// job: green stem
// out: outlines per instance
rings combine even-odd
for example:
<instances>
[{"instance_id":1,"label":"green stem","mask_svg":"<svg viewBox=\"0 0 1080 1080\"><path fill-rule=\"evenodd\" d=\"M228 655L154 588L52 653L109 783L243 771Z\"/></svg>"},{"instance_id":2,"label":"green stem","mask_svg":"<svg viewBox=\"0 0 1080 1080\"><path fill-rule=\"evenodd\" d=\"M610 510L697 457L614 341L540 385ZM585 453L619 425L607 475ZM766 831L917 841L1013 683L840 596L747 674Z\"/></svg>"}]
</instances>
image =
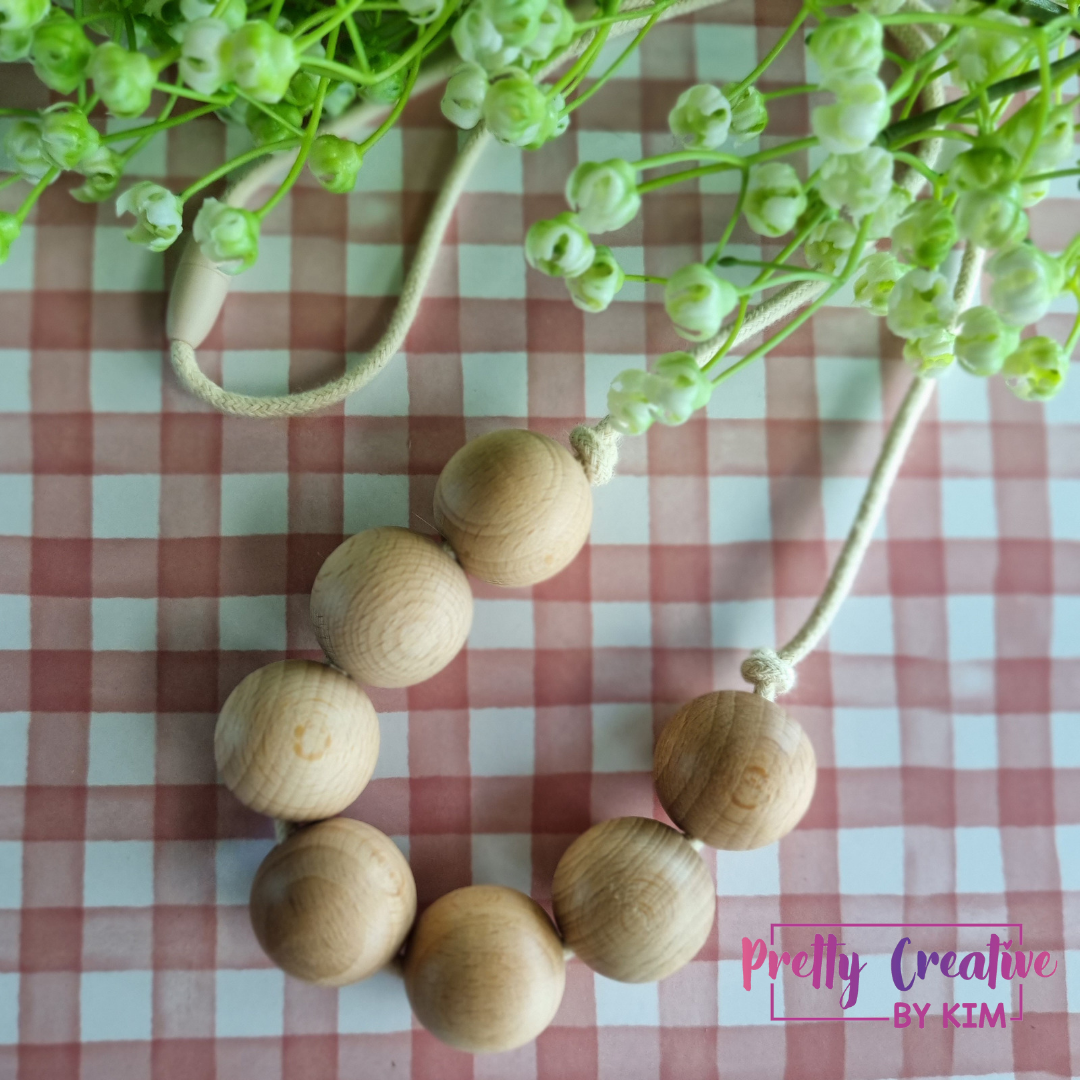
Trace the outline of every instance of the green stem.
<instances>
[{"instance_id":1,"label":"green stem","mask_svg":"<svg viewBox=\"0 0 1080 1080\"><path fill-rule=\"evenodd\" d=\"M575 33L580 33L621 22L639 19L667 9L675 0L665 0L651 6L640 7L610 15L587 20L577 21L575 28Z\"/></svg>"},{"instance_id":2,"label":"green stem","mask_svg":"<svg viewBox=\"0 0 1080 1080\"><path fill-rule=\"evenodd\" d=\"M1021 181L1022 184L1032 184L1050 181L1056 179L1080 175L1080 168L1057 170L1025 177Z\"/></svg>"},{"instance_id":3,"label":"green stem","mask_svg":"<svg viewBox=\"0 0 1080 1080\"><path fill-rule=\"evenodd\" d=\"M178 97L214 105L217 108L225 107L232 103L233 98L225 98L202 94L184 87L160 82L156 82L153 89L174 97Z\"/></svg>"},{"instance_id":4,"label":"green stem","mask_svg":"<svg viewBox=\"0 0 1080 1080\"><path fill-rule=\"evenodd\" d=\"M569 113L576 109L602 88L617 70L634 51L652 28L662 13L663 8L658 8L648 20L627 47L599 78L585 91L577 96L567 107L565 112Z\"/></svg>"},{"instance_id":5,"label":"green stem","mask_svg":"<svg viewBox=\"0 0 1080 1080\"><path fill-rule=\"evenodd\" d=\"M1080 313L1078 313L1073 326L1063 348L1066 358L1070 357L1080 337Z\"/></svg>"},{"instance_id":6,"label":"green stem","mask_svg":"<svg viewBox=\"0 0 1080 1080\"><path fill-rule=\"evenodd\" d=\"M720 258L731 237L742 212L748 190L750 170L743 170L741 177L740 190L734 209L727 222L724 230L712 254L706 262L707 266L712 267Z\"/></svg>"},{"instance_id":7,"label":"green stem","mask_svg":"<svg viewBox=\"0 0 1080 1080\"><path fill-rule=\"evenodd\" d=\"M940 174L931 168L917 156L902 150L894 150L893 157L915 169L919 172L933 185L937 185L941 178Z\"/></svg>"},{"instance_id":8,"label":"green stem","mask_svg":"<svg viewBox=\"0 0 1080 1080\"><path fill-rule=\"evenodd\" d=\"M280 114L264 103L237 89L237 96L281 125L292 132L298 137L303 137L304 129L298 127L287 120Z\"/></svg>"},{"instance_id":9,"label":"green stem","mask_svg":"<svg viewBox=\"0 0 1080 1080\"><path fill-rule=\"evenodd\" d=\"M726 94L729 100L733 100L748 86L754 83L763 74L791 40L809 15L809 10L804 6L792 22L785 30L774 46L753 71L731 89L730 93Z\"/></svg>"},{"instance_id":10,"label":"green stem","mask_svg":"<svg viewBox=\"0 0 1080 1080\"><path fill-rule=\"evenodd\" d=\"M265 20L273 27L275 27L284 6L284 0L273 0ZM229 0L220 0L214 13L217 17L227 4Z\"/></svg>"},{"instance_id":11,"label":"green stem","mask_svg":"<svg viewBox=\"0 0 1080 1080\"><path fill-rule=\"evenodd\" d=\"M115 132L102 136L101 142L106 143L121 142L134 138L142 138L183 124L215 111L218 106L207 106L201 109L192 110L178 117L173 117L167 120L153 123L142 127Z\"/></svg>"},{"instance_id":12,"label":"green stem","mask_svg":"<svg viewBox=\"0 0 1080 1080\"><path fill-rule=\"evenodd\" d=\"M392 63L377 73L379 79L384 78L410 63L417 54L422 52L426 44L431 41L457 11L457 3L448 2L438 19L420 33L414 43ZM352 11L347 7L336 10L317 31L296 40L297 51L302 53L312 45L321 40L331 31L339 26ZM371 4L372 8L382 9L387 5ZM331 61L317 60L321 65ZM305 63L317 58L305 58Z\"/></svg>"},{"instance_id":13,"label":"green stem","mask_svg":"<svg viewBox=\"0 0 1080 1080\"><path fill-rule=\"evenodd\" d=\"M1018 171L1022 176L1027 170L1039 145L1049 113L1051 90L1050 62L1045 40L1039 40L1039 68L1041 92L1038 97L1038 120L1033 129L1032 137L1021 160Z\"/></svg>"},{"instance_id":14,"label":"green stem","mask_svg":"<svg viewBox=\"0 0 1080 1080\"><path fill-rule=\"evenodd\" d=\"M581 53L570 67L548 92L552 96L557 93L570 93L590 69L597 55L602 49L608 35L608 27L604 26L597 30L592 32L592 38Z\"/></svg>"},{"instance_id":15,"label":"green stem","mask_svg":"<svg viewBox=\"0 0 1080 1080\"><path fill-rule=\"evenodd\" d=\"M35 118L39 115L37 111L24 109L12 108L0 108L0 117L30 117Z\"/></svg>"},{"instance_id":16,"label":"green stem","mask_svg":"<svg viewBox=\"0 0 1080 1080\"><path fill-rule=\"evenodd\" d=\"M773 100L803 94L813 93L821 89L817 84L802 84L798 85L762 93L762 99L767 102Z\"/></svg>"},{"instance_id":17,"label":"green stem","mask_svg":"<svg viewBox=\"0 0 1080 1080\"><path fill-rule=\"evenodd\" d=\"M820 272L798 267L794 272L770 278L766 284L762 285L753 284L739 288L740 295L752 296L762 291L766 288L771 288L796 282L811 280L823 280L831 283L836 281L835 276Z\"/></svg>"},{"instance_id":18,"label":"green stem","mask_svg":"<svg viewBox=\"0 0 1080 1080\"><path fill-rule=\"evenodd\" d=\"M718 260L718 265L723 267L732 266L742 266L763 268L775 271L782 271L793 274L826 279L830 281L835 280L834 276L817 271L777 261L755 260L746 260L730 256ZM770 287L777 283L770 279L765 286L758 286L752 291L760 291L760 287Z\"/></svg>"},{"instance_id":19,"label":"green stem","mask_svg":"<svg viewBox=\"0 0 1080 1080\"><path fill-rule=\"evenodd\" d=\"M154 136L150 134L141 137L119 155L126 165ZM168 100L156 119L158 123L167 120L176 104L178 99L174 94Z\"/></svg>"},{"instance_id":20,"label":"green stem","mask_svg":"<svg viewBox=\"0 0 1080 1080\"><path fill-rule=\"evenodd\" d=\"M666 284L668 279L663 277L648 275L641 275L626 273L624 277L626 281L640 282L654 284Z\"/></svg>"},{"instance_id":21,"label":"green stem","mask_svg":"<svg viewBox=\"0 0 1080 1080\"><path fill-rule=\"evenodd\" d=\"M30 211L46 188L53 182L60 173L60 169L54 167L48 171L29 193L20 207L15 213L16 220L21 227Z\"/></svg>"},{"instance_id":22,"label":"green stem","mask_svg":"<svg viewBox=\"0 0 1080 1080\"><path fill-rule=\"evenodd\" d=\"M361 153L366 154L394 125L406 105L419 72L420 66L420 60L418 59L411 70L401 95L390 113L384 121L363 143L359 144Z\"/></svg>"},{"instance_id":23,"label":"green stem","mask_svg":"<svg viewBox=\"0 0 1080 1080\"><path fill-rule=\"evenodd\" d=\"M345 21L346 30L354 49L355 57L363 73L370 73L370 66L360 33L353 16L350 14Z\"/></svg>"},{"instance_id":24,"label":"green stem","mask_svg":"<svg viewBox=\"0 0 1080 1080\"><path fill-rule=\"evenodd\" d=\"M3 190L23 179L20 173L14 173L0 180L0 190Z\"/></svg>"},{"instance_id":25,"label":"green stem","mask_svg":"<svg viewBox=\"0 0 1080 1080\"><path fill-rule=\"evenodd\" d=\"M655 168L663 167L688 161L699 161L722 162L726 163L733 167L742 168L745 159L735 155L703 150L689 150L665 154L643 159L633 164L636 171L641 172Z\"/></svg>"},{"instance_id":26,"label":"green stem","mask_svg":"<svg viewBox=\"0 0 1080 1080\"><path fill-rule=\"evenodd\" d=\"M196 193L204 189L234 170L265 155L294 148L300 143L299 139L293 138L270 143L251 149L232 158L191 185L179 195L181 202L186 202Z\"/></svg>"},{"instance_id":27,"label":"green stem","mask_svg":"<svg viewBox=\"0 0 1080 1080\"><path fill-rule=\"evenodd\" d=\"M816 300L801 311L776 334L748 353L734 364L724 370L711 381L716 385L727 379L783 341L815 314L842 286L852 274L862 256L872 216L867 214L862 220L855 242L841 272L830 286Z\"/></svg>"}]
</instances>

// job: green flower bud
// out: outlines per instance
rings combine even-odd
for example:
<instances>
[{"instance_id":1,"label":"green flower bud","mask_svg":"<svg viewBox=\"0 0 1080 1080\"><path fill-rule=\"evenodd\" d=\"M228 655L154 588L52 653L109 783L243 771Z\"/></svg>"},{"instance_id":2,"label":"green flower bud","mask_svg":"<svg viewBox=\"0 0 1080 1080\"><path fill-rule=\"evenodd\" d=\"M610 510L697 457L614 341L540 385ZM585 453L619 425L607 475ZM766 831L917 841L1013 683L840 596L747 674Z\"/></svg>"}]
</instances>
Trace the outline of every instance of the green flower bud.
<instances>
[{"instance_id":1,"label":"green flower bud","mask_svg":"<svg viewBox=\"0 0 1080 1080\"><path fill-rule=\"evenodd\" d=\"M924 336L906 340L903 347L903 357L916 372L923 377L938 377L952 364L955 357L954 350L955 339L953 334L945 329L937 329Z\"/></svg>"},{"instance_id":2,"label":"green flower bud","mask_svg":"<svg viewBox=\"0 0 1080 1080\"><path fill-rule=\"evenodd\" d=\"M296 133L285 125L290 124L294 127L300 127L303 122L302 113L294 106L283 103L267 107L269 111L265 111L254 105L248 106L244 122L257 146L261 146L292 137Z\"/></svg>"},{"instance_id":3,"label":"green flower bud","mask_svg":"<svg viewBox=\"0 0 1080 1080\"><path fill-rule=\"evenodd\" d=\"M1019 329L1006 324L992 308L985 306L977 306L968 309L961 314L956 340L956 355L961 366L970 373L981 376L991 376L999 371L1007 358L1018 346L1020 333Z\"/></svg>"},{"instance_id":4,"label":"green flower bud","mask_svg":"<svg viewBox=\"0 0 1080 1080\"><path fill-rule=\"evenodd\" d=\"M703 264L697 263L684 266L668 278L665 288L665 309L677 332L682 337L699 343L714 337L719 331L723 320L738 304L738 292L728 280L719 277Z\"/></svg>"},{"instance_id":5,"label":"green flower bud","mask_svg":"<svg viewBox=\"0 0 1080 1080\"><path fill-rule=\"evenodd\" d=\"M828 87L835 95L835 103L816 106L811 111L811 129L827 152L838 154L854 153L871 145L881 130L888 124L890 113L887 90L883 82L870 72L861 72L832 79Z\"/></svg>"},{"instance_id":6,"label":"green flower bud","mask_svg":"<svg viewBox=\"0 0 1080 1080\"><path fill-rule=\"evenodd\" d=\"M6 32L11 32L27 30L37 25L48 15L50 8L50 0L0 0L0 28Z\"/></svg>"},{"instance_id":7,"label":"green flower bud","mask_svg":"<svg viewBox=\"0 0 1080 1080\"><path fill-rule=\"evenodd\" d=\"M402 7L412 22L418 25L427 25L434 21L441 15L445 5L445 0L402 0Z\"/></svg>"},{"instance_id":8,"label":"green flower bud","mask_svg":"<svg viewBox=\"0 0 1080 1080\"><path fill-rule=\"evenodd\" d=\"M260 230L260 220L256 214L245 209L226 205L213 198L208 198L202 204L193 225L193 235L205 257L226 274L236 274L254 264L258 257Z\"/></svg>"},{"instance_id":9,"label":"green flower bud","mask_svg":"<svg viewBox=\"0 0 1080 1080\"><path fill-rule=\"evenodd\" d=\"M883 27L876 17L868 13L862 13L827 19L812 33L808 43L808 50L821 72L825 83L838 76L842 77L867 71L876 76L884 58Z\"/></svg>"},{"instance_id":10,"label":"green flower bud","mask_svg":"<svg viewBox=\"0 0 1080 1080\"><path fill-rule=\"evenodd\" d=\"M576 216L569 212L565 212L552 219L536 221L528 230L525 243L525 254L529 265L550 276L557 277L575 277L585 273L594 260L595 248L588 234L581 226Z\"/></svg>"},{"instance_id":11,"label":"green flower bud","mask_svg":"<svg viewBox=\"0 0 1080 1080\"><path fill-rule=\"evenodd\" d=\"M761 135L768 124L768 113L764 97L756 87L749 86L732 98L734 86L726 86L721 89L731 105L731 123L730 132L737 144L748 141Z\"/></svg>"},{"instance_id":12,"label":"green flower bud","mask_svg":"<svg viewBox=\"0 0 1080 1080\"><path fill-rule=\"evenodd\" d=\"M30 53L36 75L45 85L61 94L70 94L76 89L84 77L87 65L95 49L81 27L72 17L62 10L55 10L47 21L38 26L35 31Z\"/></svg>"},{"instance_id":13,"label":"green flower bud","mask_svg":"<svg viewBox=\"0 0 1080 1080\"><path fill-rule=\"evenodd\" d=\"M716 149L726 141L732 121L732 110L727 98L719 88L710 84L698 84L681 93L668 117L668 125L673 135L687 147L693 149Z\"/></svg>"},{"instance_id":14,"label":"green flower bud","mask_svg":"<svg viewBox=\"0 0 1080 1080\"><path fill-rule=\"evenodd\" d=\"M640 208L641 200L636 187L637 177L634 167L622 159L614 159L604 162L586 161L579 164L568 179L565 191L567 202L577 213L582 226L591 234L617 230L633 220Z\"/></svg>"},{"instance_id":15,"label":"green flower bud","mask_svg":"<svg viewBox=\"0 0 1080 1080\"><path fill-rule=\"evenodd\" d=\"M789 163L773 161L751 168L744 207L744 211L749 227L757 234L770 237L778 237L791 230L807 206L807 196L795 170Z\"/></svg>"},{"instance_id":16,"label":"green flower bud","mask_svg":"<svg viewBox=\"0 0 1080 1080\"><path fill-rule=\"evenodd\" d=\"M129 241L148 247L152 251L164 251L179 237L182 230L182 204L177 196L162 186L149 181L141 181L120 195L116 203L117 217L123 216L126 212L134 214L137 220L135 226L125 234Z\"/></svg>"},{"instance_id":17,"label":"green flower bud","mask_svg":"<svg viewBox=\"0 0 1080 1080\"><path fill-rule=\"evenodd\" d=\"M321 186L333 194L346 194L354 189L362 163L363 156L358 145L354 142L329 134L322 134L314 140L308 158L308 166Z\"/></svg>"},{"instance_id":18,"label":"green flower bud","mask_svg":"<svg viewBox=\"0 0 1080 1080\"><path fill-rule=\"evenodd\" d=\"M707 404L714 388L710 379L701 369L695 359L686 352L673 352L664 355L657 360L651 373L650 400L658 420L666 425L676 426L686 422L693 413Z\"/></svg>"},{"instance_id":19,"label":"green flower bud","mask_svg":"<svg viewBox=\"0 0 1080 1080\"><path fill-rule=\"evenodd\" d=\"M867 237L868 241L878 240L890 235L897 223L913 202L913 197L906 189L894 184L879 207L872 214Z\"/></svg>"},{"instance_id":20,"label":"green flower bud","mask_svg":"<svg viewBox=\"0 0 1080 1080\"><path fill-rule=\"evenodd\" d=\"M15 214L8 212L0 211L0 264L4 263L8 257L12 246L19 236L21 229L21 224Z\"/></svg>"},{"instance_id":21,"label":"green flower bud","mask_svg":"<svg viewBox=\"0 0 1080 1080\"><path fill-rule=\"evenodd\" d=\"M382 104L393 104L400 98L404 90L406 71L402 68L375 83L361 87L360 92L366 101ZM392 58L388 57L387 64L392 63Z\"/></svg>"},{"instance_id":22,"label":"green flower bud","mask_svg":"<svg viewBox=\"0 0 1080 1080\"><path fill-rule=\"evenodd\" d=\"M857 304L878 316L883 316L887 313L889 298L897 282L906 272L908 268L902 266L891 252L875 252L862 261L853 280L854 297Z\"/></svg>"},{"instance_id":23,"label":"green flower bud","mask_svg":"<svg viewBox=\"0 0 1080 1080\"><path fill-rule=\"evenodd\" d=\"M817 190L826 204L837 210L847 209L852 217L858 219L878 209L889 195L893 185L893 159L891 153L880 147L872 146L853 154L830 155L821 166L816 185Z\"/></svg>"},{"instance_id":24,"label":"green flower bud","mask_svg":"<svg viewBox=\"0 0 1080 1080\"><path fill-rule=\"evenodd\" d=\"M266 103L276 103L283 98L300 63L293 39L270 26L265 20L257 19L246 23L227 38L222 47L222 57L225 65L237 87L256 100Z\"/></svg>"},{"instance_id":25,"label":"green flower bud","mask_svg":"<svg viewBox=\"0 0 1080 1080\"><path fill-rule=\"evenodd\" d=\"M521 55L521 48L508 44L480 4L473 4L468 6L462 15L456 20L451 36L458 53L464 62L479 64L490 74L497 73L511 64Z\"/></svg>"},{"instance_id":26,"label":"green flower bud","mask_svg":"<svg viewBox=\"0 0 1080 1080\"><path fill-rule=\"evenodd\" d=\"M189 23L212 17L217 6L216 0L180 0L179 7L184 20ZM224 11L219 17L226 25L230 31L234 31L242 27L247 19L247 5L245 0L229 0Z\"/></svg>"},{"instance_id":27,"label":"green flower bud","mask_svg":"<svg viewBox=\"0 0 1080 1080\"><path fill-rule=\"evenodd\" d=\"M607 404L611 425L619 432L626 435L642 435L653 423L657 417L650 395L654 380L650 374L639 369L627 369L619 374L612 383L607 396Z\"/></svg>"},{"instance_id":28,"label":"green flower bud","mask_svg":"<svg viewBox=\"0 0 1080 1080\"><path fill-rule=\"evenodd\" d=\"M1007 357L1002 368L1007 383L1016 396L1024 400L1046 401L1055 396L1062 387L1069 368L1069 360L1058 343L1047 337L1039 336L1023 340L1012 354Z\"/></svg>"},{"instance_id":29,"label":"green flower bud","mask_svg":"<svg viewBox=\"0 0 1080 1080\"><path fill-rule=\"evenodd\" d=\"M541 133L548 119L548 104L546 94L527 73L519 69L512 69L508 75L495 81L490 87L484 101L484 118L488 127L498 140L509 145L524 146L534 141Z\"/></svg>"},{"instance_id":30,"label":"green flower bud","mask_svg":"<svg viewBox=\"0 0 1080 1080\"><path fill-rule=\"evenodd\" d=\"M918 200L906 211L892 231L893 248L900 260L931 270L940 265L957 242L958 236L957 226L952 213L944 203L934 199Z\"/></svg>"},{"instance_id":31,"label":"green flower bud","mask_svg":"<svg viewBox=\"0 0 1080 1080\"><path fill-rule=\"evenodd\" d=\"M448 81L441 103L441 110L446 118L458 127L468 130L476 126L482 116L483 104L489 86L486 72L478 64L464 63L458 66Z\"/></svg>"},{"instance_id":32,"label":"green flower bud","mask_svg":"<svg viewBox=\"0 0 1080 1080\"><path fill-rule=\"evenodd\" d=\"M138 52L130 52L112 41L99 46L87 64L87 74L93 81L94 89L110 112L115 116L123 118L133 118L142 115L149 106L157 74L153 64L146 54Z\"/></svg>"},{"instance_id":33,"label":"green flower bud","mask_svg":"<svg viewBox=\"0 0 1080 1080\"><path fill-rule=\"evenodd\" d=\"M820 223L808 235L804 248L807 264L812 268L831 275L837 274L845 264L857 237L857 231L852 222L839 218L834 220Z\"/></svg>"},{"instance_id":34,"label":"green flower bud","mask_svg":"<svg viewBox=\"0 0 1080 1080\"><path fill-rule=\"evenodd\" d=\"M539 149L551 140L563 134L569 126L569 115L564 115L565 104L565 97L560 93L556 93L546 99L546 108L544 120L534 139L524 145L524 149L534 151Z\"/></svg>"},{"instance_id":35,"label":"green flower bud","mask_svg":"<svg viewBox=\"0 0 1080 1080\"><path fill-rule=\"evenodd\" d=\"M230 34L227 24L222 20L206 17L184 24L181 39L181 55L178 66L181 77L190 87L201 94L215 94L227 80L228 76L223 57L224 45Z\"/></svg>"},{"instance_id":36,"label":"green flower bud","mask_svg":"<svg viewBox=\"0 0 1080 1080\"><path fill-rule=\"evenodd\" d=\"M955 219L960 237L984 248L995 249L1012 245L1021 241L1027 236L1029 224L1027 216L1021 205L1021 189L1019 183L1002 183L993 188L965 192L960 195L955 206Z\"/></svg>"},{"instance_id":37,"label":"green flower bud","mask_svg":"<svg viewBox=\"0 0 1080 1080\"><path fill-rule=\"evenodd\" d=\"M505 44L514 47L520 47L532 41L539 31L541 17L547 4L547 0L479 0L481 6L502 38Z\"/></svg>"},{"instance_id":38,"label":"green flower bud","mask_svg":"<svg viewBox=\"0 0 1080 1080\"><path fill-rule=\"evenodd\" d=\"M101 201L111 196L117 187L123 168L123 160L114 152L107 147L102 145L82 159L77 170L84 175L85 181L82 185L72 190L70 195L78 201L88 203Z\"/></svg>"},{"instance_id":39,"label":"green flower bud","mask_svg":"<svg viewBox=\"0 0 1080 1080\"><path fill-rule=\"evenodd\" d=\"M521 47L522 55L530 59L545 60L572 40L576 23L562 0L549 0L540 17L536 35Z\"/></svg>"},{"instance_id":40,"label":"green flower bud","mask_svg":"<svg viewBox=\"0 0 1080 1080\"><path fill-rule=\"evenodd\" d=\"M303 114L308 112L313 105L316 97L319 83L319 78L310 72L301 70L293 75L284 97L284 101L299 108Z\"/></svg>"},{"instance_id":41,"label":"green flower bud","mask_svg":"<svg viewBox=\"0 0 1080 1080\"><path fill-rule=\"evenodd\" d=\"M43 114L41 124L41 138L45 155L57 166L65 170L76 168L84 158L100 146L100 136L97 130L91 126L84 113L75 109L59 109Z\"/></svg>"},{"instance_id":42,"label":"green flower bud","mask_svg":"<svg viewBox=\"0 0 1080 1080\"><path fill-rule=\"evenodd\" d=\"M959 77L971 86L983 84L993 77L999 79L1003 77L1002 69L1023 48L1024 38L1018 35L976 27L964 27L959 34L951 55L956 60ZM979 13L982 20L996 22L1004 26L1023 27L1021 20L997 10L984 10Z\"/></svg>"},{"instance_id":43,"label":"green flower bud","mask_svg":"<svg viewBox=\"0 0 1080 1080\"><path fill-rule=\"evenodd\" d=\"M6 137L4 146L6 154L15 165L19 173L28 183L36 184L53 168L53 164L46 154L42 140L40 126L35 122L24 120L18 122L11 127Z\"/></svg>"},{"instance_id":44,"label":"green flower bud","mask_svg":"<svg viewBox=\"0 0 1080 1080\"><path fill-rule=\"evenodd\" d=\"M1014 326L1023 327L1035 322L1046 314L1054 298L1062 291L1064 275L1060 263L1031 244L1022 243L998 252L986 265L992 280L990 295L990 304L1006 322Z\"/></svg>"},{"instance_id":45,"label":"green flower bud","mask_svg":"<svg viewBox=\"0 0 1080 1080\"><path fill-rule=\"evenodd\" d=\"M961 192L981 190L994 187L1014 179L1019 162L1003 145L987 144L977 146L956 156L948 171L948 180L951 187Z\"/></svg>"},{"instance_id":46,"label":"green flower bud","mask_svg":"<svg viewBox=\"0 0 1080 1080\"><path fill-rule=\"evenodd\" d=\"M899 337L910 338L926 337L936 331L949 328L955 319L956 307L948 281L938 272L921 268L911 270L898 280L888 296L887 323L891 331Z\"/></svg>"},{"instance_id":47,"label":"green flower bud","mask_svg":"<svg viewBox=\"0 0 1080 1080\"><path fill-rule=\"evenodd\" d=\"M1039 102L1034 100L1023 107L1000 128L999 134L1008 150L1019 160L1023 159L1033 138L1037 138L1037 147L1028 166L1028 174L1036 174L1054 170L1063 164L1073 155L1075 148L1075 129L1072 112L1076 103L1071 101L1064 105L1051 109L1045 127L1039 130Z\"/></svg>"},{"instance_id":48,"label":"green flower bud","mask_svg":"<svg viewBox=\"0 0 1080 1080\"><path fill-rule=\"evenodd\" d=\"M615 259L609 247L598 246L591 264L581 275L565 278L570 297L575 306L584 311L596 313L606 310L622 287L625 280L624 272Z\"/></svg>"},{"instance_id":49,"label":"green flower bud","mask_svg":"<svg viewBox=\"0 0 1080 1080\"><path fill-rule=\"evenodd\" d=\"M0 62L15 62L26 58L29 54L33 39L33 29L21 29L19 30L0 30Z\"/></svg>"}]
</instances>

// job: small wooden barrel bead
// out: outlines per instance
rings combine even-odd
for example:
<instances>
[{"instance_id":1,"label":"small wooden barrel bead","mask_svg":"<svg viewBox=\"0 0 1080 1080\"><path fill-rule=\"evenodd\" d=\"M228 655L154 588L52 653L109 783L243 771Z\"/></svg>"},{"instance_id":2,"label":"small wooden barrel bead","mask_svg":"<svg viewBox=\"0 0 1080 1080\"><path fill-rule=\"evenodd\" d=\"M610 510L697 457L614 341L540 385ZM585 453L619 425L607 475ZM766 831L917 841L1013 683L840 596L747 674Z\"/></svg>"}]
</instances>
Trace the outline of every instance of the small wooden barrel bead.
<instances>
[{"instance_id":1,"label":"small wooden barrel bead","mask_svg":"<svg viewBox=\"0 0 1080 1080\"><path fill-rule=\"evenodd\" d=\"M325 561L315 581L311 597L311 613L318 640L331 661L361 682L380 687L404 687L426 680L446 666L464 645L472 623L473 601L466 575L453 558L430 539L402 528L384 527L364 531L343 542Z\"/></svg>"},{"instance_id":2,"label":"small wooden barrel bead","mask_svg":"<svg viewBox=\"0 0 1080 1080\"><path fill-rule=\"evenodd\" d=\"M428 1030L450 1045L473 1053L506 1051L534 1040L552 1020L562 999L565 982L563 946L546 913L532 899L510 888L482 885L458 889L439 898L420 917L406 951L404 971L407 994L417 1017Z\"/></svg>"},{"instance_id":3,"label":"small wooden barrel bead","mask_svg":"<svg viewBox=\"0 0 1080 1080\"><path fill-rule=\"evenodd\" d=\"M325 665L305 660L288 660L268 665L248 675L230 694L220 714L215 731L215 762L226 786L248 807L273 817L296 822L329 818L351 804L366 786L375 768L380 742L378 718L368 696L350 678Z\"/></svg>"},{"instance_id":4,"label":"small wooden barrel bead","mask_svg":"<svg viewBox=\"0 0 1080 1080\"><path fill-rule=\"evenodd\" d=\"M504 586L527 586L553 577L575 558L588 537L592 516L592 491L580 463L556 441L529 430L507 429L486 434L470 441L451 458L440 475L434 495L435 525L454 549L464 569L485 581Z\"/></svg>"},{"instance_id":5,"label":"small wooden barrel bead","mask_svg":"<svg viewBox=\"0 0 1080 1080\"><path fill-rule=\"evenodd\" d=\"M654 781L659 800L677 827L717 849L744 850L768 845L787 834L805 814L813 795L816 779L816 761L813 748L802 727L778 706L758 695L739 691L721 691L695 698L676 713L661 732L654 753Z\"/></svg>"},{"instance_id":6,"label":"small wooden barrel bead","mask_svg":"<svg viewBox=\"0 0 1080 1080\"><path fill-rule=\"evenodd\" d=\"M416 915L416 890L409 864L390 839L374 827L351 819L335 818L299 830L269 853L258 870L251 890L250 915L256 937L270 959L292 976L321 985L340 986L366 978L385 966L399 951Z\"/></svg>"},{"instance_id":7,"label":"small wooden barrel bead","mask_svg":"<svg viewBox=\"0 0 1080 1080\"><path fill-rule=\"evenodd\" d=\"M602 822L581 835L562 856L554 876L552 900L557 924L567 945L587 965L604 976L624 982L652 982L669 976L690 961L704 945L713 925L715 910L715 886L704 863L686 837L658 821L637 817L625 817Z\"/></svg>"}]
</instances>

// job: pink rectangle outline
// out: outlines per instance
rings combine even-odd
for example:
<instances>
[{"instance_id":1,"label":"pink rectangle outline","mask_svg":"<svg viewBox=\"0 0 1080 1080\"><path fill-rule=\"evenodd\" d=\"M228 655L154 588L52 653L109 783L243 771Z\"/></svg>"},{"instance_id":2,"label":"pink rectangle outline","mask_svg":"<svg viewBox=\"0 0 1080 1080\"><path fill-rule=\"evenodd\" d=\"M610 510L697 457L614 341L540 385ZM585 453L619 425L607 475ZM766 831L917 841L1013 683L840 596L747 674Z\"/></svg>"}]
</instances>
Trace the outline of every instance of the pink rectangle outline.
<instances>
[{"instance_id":1,"label":"pink rectangle outline","mask_svg":"<svg viewBox=\"0 0 1080 1080\"><path fill-rule=\"evenodd\" d=\"M774 946L774 935L776 927L823 927L828 928L848 926L877 928L894 927L941 927L962 928L985 927L1019 927L1018 945L1022 948L1023 928L1022 923L948 923L886 922L882 923L840 922L770 922L770 946ZM770 982L770 1020L783 1022L792 1021L890 1021L892 1017L776 1017L774 1009L775 982ZM1023 1020L1023 981L1017 983L1019 990L1019 1015L1008 1018L1013 1021Z\"/></svg>"}]
</instances>

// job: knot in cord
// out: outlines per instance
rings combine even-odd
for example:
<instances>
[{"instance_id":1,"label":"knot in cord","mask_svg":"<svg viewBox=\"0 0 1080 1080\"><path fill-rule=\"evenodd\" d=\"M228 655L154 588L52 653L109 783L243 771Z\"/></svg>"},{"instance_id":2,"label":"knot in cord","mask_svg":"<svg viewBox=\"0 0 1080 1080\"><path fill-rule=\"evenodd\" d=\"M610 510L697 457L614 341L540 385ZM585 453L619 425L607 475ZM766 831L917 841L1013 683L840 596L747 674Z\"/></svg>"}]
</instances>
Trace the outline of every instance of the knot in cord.
<instances>
[{"instance_id":1,"label":"knot in cord","mask_svg":"<svg viewBox=\"0 0 1080 1080\"><path fill-rule=\"evenodd\" d=\"M621 436L611 425L609 420L606 416L594 426L579 425L570 432L569 440L574 451L582 466L591 485L600 486L607 484L613 477L618 460L618 447Z\"/></svg>"},{"instance_id":2,"label":"knot in cord","mask_svg":"<svg viewBox=\"0 0 1080 1080\"><path fill-rule=\"evenodd\" d=\"M742 677L754 686L754 692L770 701L775 700L776 695L786 693L794 686L796 679L794 667L770 648L759 648L752 651L749 657L742 663L741 670Z\"/></svg>"}]
</instances>

